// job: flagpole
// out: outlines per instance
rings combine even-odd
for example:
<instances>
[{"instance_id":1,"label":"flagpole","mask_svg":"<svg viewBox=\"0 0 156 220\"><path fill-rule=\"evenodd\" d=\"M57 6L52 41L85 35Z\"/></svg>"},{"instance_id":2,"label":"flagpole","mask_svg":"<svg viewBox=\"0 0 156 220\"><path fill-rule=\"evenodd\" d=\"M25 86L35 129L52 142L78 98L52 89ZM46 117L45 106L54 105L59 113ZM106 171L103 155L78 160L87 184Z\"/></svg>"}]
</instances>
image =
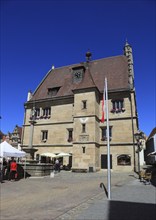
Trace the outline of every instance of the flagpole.
<instances>
[{"instance_id":1,"label":"flagpole","mask_svg":"<svg viewBox=\"0 0 156 220\"><path fill-rule=\"evenodd\" d=\"M110 149L109 134L109 118L108 103L108 93L107 82L107 78L105 78L105 91L106 103L105 101L106 105L106 117L107 121L106 119L107 123L107 183L108 197L109 201L111 198L111 176L110 161Z\"/></svg>"}]
</instances>

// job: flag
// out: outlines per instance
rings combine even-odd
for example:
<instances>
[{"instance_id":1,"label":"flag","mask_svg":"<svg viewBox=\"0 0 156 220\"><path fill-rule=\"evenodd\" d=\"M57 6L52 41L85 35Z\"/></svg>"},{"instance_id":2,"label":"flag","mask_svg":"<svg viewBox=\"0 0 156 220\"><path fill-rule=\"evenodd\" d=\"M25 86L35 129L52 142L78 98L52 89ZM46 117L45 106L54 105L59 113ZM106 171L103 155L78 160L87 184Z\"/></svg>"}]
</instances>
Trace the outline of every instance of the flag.
<instances>
[{"instance_id":1,"label":"flag","mask_svg":"<svg viewBox=\"0 0 156 220\"><path fill-rule=\"evenodd\" d=\"M105 117L105 83L104 86L104 90L103 94L102 107L102 115L101 122L104 123Z\"/></svg>"},{"instance_id":2,"label":"flag","mask_svg":"<svg viewBox=\"0 0 156 220\"><path fill-rule=\"evenodd\" d=\"M104 123L104 98L102 101L102 115L101 122Z\"/></svg>"}]
</instances>

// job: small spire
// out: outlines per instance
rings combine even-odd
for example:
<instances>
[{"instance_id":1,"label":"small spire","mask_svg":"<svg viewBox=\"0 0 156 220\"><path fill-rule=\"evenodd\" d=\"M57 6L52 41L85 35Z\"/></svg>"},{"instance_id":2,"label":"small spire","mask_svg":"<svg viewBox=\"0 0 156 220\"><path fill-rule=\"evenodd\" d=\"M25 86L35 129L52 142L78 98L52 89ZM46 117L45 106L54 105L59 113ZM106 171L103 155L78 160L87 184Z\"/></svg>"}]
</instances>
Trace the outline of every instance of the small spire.
<instances>
[{"instance_id":1,"label":"small spire","mask_svg":"<svg viewBox=\"0 0 156 220\"><path fill-rule=\"evenodd\" d=\"M126 41L125 46L128 46L129 44L127 39L126 37Z\"/></svg>"},{"instance_id":2,"label":"small spire","mask_svg":"<svg viewBox=\"0 0 156 220\"><path fill-rule=\"evenodd\" d=\"M126 37L126 42L124 47L130 46L131 48L131 46L128 42L128 41Z\"/></svg>"}]
</instances>

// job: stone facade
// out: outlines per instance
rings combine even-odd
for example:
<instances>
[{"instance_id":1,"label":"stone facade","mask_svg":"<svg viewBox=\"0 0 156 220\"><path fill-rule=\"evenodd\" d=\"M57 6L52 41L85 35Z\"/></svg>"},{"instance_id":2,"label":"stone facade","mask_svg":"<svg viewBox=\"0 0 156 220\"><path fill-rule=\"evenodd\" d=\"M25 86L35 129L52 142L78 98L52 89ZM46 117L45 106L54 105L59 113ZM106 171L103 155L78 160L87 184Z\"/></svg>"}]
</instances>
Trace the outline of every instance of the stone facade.
<instances>
[{"instance_id":1,"label":"stone facade","mask_svg":"<svg viewBox=\"0 0 156 220\"><path fill-rule=\"evenodd\" d=\"M126 63L126 54L122 59L114 58L109 59L110 64L105 71L104 66L100 67L102 60L92 61L84 63L82 68L79 64L75 67L70 66L64 68L52 69L38 87L30 99L25 104L25 118L23 128L22 148L29 147L30 137L32 136L32 147L38 150L35 155L47 152L55 153L64 152L69 153L73 156L63 158L63 164L70 164L73 170L79 169L83 169L95 171L102 169L107 169L107 142L106 137L103 132L106 128L106 119L103 124L100 120L102 113L102 102L103 96L104 78L107 77L108 81L108 99L109 115L111 166L112 170L121 171L130 171L136 169L137 159L135 151L136 145L134 138L134 134L138 129L138 123L135 92L133 82L134 74L129 74L128 63ZM36 110L34 118L35 122L32 135L30 128L30 119L32 116L32 110L34 106ZM114 75L115 66L122 69L116 71L120 78L111 75L111 68ZM78 73L74 69L80 68L81 78L73 80L73 77L79 77ZM50 97L48 92L46 98L46 90L56 92L55 95ZM56 74L60 74L60 78L56 79ZM72 76L72 68L75 74ZM109 76L105 73L110 71ZM108 62L105 58L103 62ZM104 72L103 76L100 71ZM63 74L67 71L67 75ZM129 83L129 75L131 79Z\"/></svg>"}]
</instances>

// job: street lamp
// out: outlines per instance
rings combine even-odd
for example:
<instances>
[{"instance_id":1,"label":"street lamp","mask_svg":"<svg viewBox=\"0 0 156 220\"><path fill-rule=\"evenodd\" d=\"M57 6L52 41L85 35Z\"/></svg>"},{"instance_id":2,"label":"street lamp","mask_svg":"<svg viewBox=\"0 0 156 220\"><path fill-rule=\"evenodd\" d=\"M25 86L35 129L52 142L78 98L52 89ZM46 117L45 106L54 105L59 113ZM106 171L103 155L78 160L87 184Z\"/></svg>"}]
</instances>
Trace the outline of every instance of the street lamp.
<instances>
[{"instance_id":1,"label":"street lamp","mask_svg":"<svg viewBox=\"0 0 156 220\"><path fill-rule=\"evenodd\" d=\"M145 140L145 136L143 132L138 130L137 133L134 134L135 138L137 142L137 148L136 152L138 155L138 173L140 176L140 153L143 148L142 144L142 140Z\"/></svg>"}]
</instances>

